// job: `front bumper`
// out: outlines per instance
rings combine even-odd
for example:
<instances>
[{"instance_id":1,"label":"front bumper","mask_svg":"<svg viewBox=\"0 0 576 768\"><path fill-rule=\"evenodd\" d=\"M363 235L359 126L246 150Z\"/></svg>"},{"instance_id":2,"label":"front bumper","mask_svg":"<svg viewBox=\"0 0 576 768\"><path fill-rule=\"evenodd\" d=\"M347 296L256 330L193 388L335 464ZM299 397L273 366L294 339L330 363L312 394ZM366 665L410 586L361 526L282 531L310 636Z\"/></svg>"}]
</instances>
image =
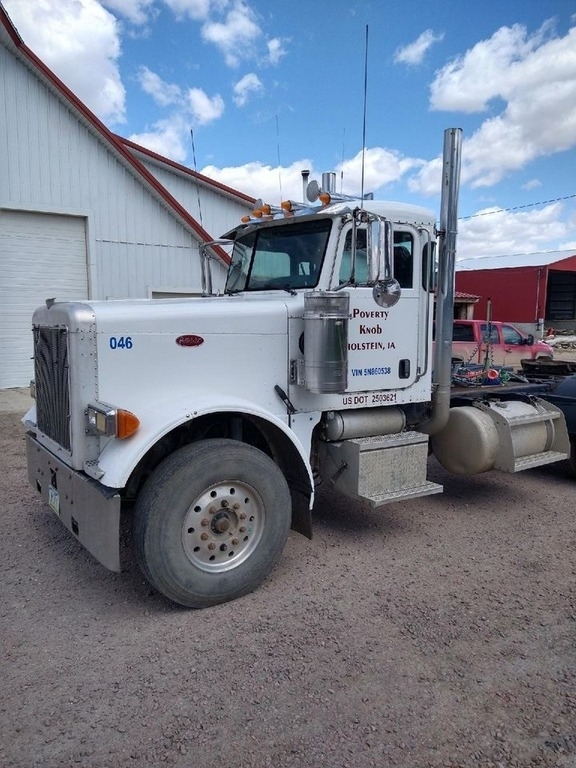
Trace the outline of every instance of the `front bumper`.
<instances>
[{"instance_id":1,"label":"front bumper","mask_svg":"<svg viewBox=\"0 0 576 768\"><path fill-rule=\"evenodd\" d=\"M28 433L26 437L28 476L30 482L57 515L65 526L99 562L112 571L120 571L119 529L121 500L117 490L102 485L80 472L73 470L57 458L38 442L32 434Z\"/></svg>"}]
</instances>

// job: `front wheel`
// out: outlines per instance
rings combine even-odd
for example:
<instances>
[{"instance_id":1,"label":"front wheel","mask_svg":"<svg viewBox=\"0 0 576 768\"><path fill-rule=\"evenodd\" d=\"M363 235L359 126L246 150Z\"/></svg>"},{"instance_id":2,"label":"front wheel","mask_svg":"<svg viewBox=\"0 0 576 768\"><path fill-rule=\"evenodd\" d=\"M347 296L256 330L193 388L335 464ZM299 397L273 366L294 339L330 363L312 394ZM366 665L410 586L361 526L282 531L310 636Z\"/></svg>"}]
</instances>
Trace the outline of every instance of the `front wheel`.
<instances>
[{"instance_id":1,"label":"front wheel","mask_svg":"<svg viewBox=\"0 0 576 768\"><path fill-rule=\"evenodd\" d=\"M188 607L201 608L234 599L254 590L262 583L274 567L286 543L291 523L291 495L283 473L268 456L250 445L227 439L211 439L186 446L165 459L145 484L137 500L134 515L134 540L137 559L143 572L152 585L174 602Z\"/></svg>"}]
</instances>

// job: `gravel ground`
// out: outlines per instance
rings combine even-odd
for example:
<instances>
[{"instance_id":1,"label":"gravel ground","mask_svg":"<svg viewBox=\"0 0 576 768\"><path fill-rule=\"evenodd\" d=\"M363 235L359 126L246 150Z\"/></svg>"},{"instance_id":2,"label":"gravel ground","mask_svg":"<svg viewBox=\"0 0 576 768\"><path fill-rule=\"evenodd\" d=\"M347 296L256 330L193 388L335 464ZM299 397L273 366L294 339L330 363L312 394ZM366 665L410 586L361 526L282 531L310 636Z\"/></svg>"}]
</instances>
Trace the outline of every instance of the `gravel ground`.
<instances>
[{"instance_id":1,"label":"gravel ground","mask_svg":"<svg viewBox=\"0 0 576 768\"><path fill-rule=\"evenodd\" d=\"M260 767L353 768L399 766L418 768L576 766L576 559L575 482L564 464L511 476L495 473L465 479L448 475L431 459L431 479L444 484L446 493L371 511L320 489L316 508L314 541L292 534L280 564L262 589L240 600L198 612L174 607L150 589L127 552L127 568L121 575L105 571L73 539L26 482L23 430L17 413L0 413L0 486L2 595L0 605L2 656L0 711L0 765L4 768L147 768L168 765L177 768L239 768Z\"/></svg>"}]
</instances>

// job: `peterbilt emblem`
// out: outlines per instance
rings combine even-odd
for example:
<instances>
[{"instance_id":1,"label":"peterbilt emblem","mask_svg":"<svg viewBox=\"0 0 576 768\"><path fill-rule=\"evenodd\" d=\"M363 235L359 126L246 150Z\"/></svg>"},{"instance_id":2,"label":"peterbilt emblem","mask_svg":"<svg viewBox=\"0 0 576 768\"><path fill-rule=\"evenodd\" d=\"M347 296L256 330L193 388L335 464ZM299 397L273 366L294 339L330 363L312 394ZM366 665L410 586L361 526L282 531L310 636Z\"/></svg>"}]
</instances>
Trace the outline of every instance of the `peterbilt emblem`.
<instances>
[{"instance_id":1,"label":"peterbilt emblem","mask_svg":"<svg viewBox=\"0 0 576 768\"><path fill-rule=\"evenodd\" d=\"M204 342L204 338L200 336L192 334L180 335L176 340L176 343L181 346L186 347L196 347L202 345Z\"/></svg>"}]
</instances>

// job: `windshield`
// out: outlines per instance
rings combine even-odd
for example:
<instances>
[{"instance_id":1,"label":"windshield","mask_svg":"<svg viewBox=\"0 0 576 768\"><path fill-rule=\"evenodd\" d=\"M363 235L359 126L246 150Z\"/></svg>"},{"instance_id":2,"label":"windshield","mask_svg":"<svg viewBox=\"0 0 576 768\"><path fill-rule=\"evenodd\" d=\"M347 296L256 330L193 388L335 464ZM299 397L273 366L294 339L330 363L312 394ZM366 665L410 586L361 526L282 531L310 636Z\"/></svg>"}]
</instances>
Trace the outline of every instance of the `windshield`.
<instances>
[{"instance_id":1,"label":"windshield","mask_svg":"<svg viewBox=\"0 0 576 768\"><path fill-rule=\"evenodd\" d=\"M258 229L238 237L235 242L225 288L226 292L251 291L274 289L292 290L296 288L312 288L317 285L332 223L331 219L323 218L315 220L297 223L293 221L284 225Z\"/></svg>"}]
</instances>

